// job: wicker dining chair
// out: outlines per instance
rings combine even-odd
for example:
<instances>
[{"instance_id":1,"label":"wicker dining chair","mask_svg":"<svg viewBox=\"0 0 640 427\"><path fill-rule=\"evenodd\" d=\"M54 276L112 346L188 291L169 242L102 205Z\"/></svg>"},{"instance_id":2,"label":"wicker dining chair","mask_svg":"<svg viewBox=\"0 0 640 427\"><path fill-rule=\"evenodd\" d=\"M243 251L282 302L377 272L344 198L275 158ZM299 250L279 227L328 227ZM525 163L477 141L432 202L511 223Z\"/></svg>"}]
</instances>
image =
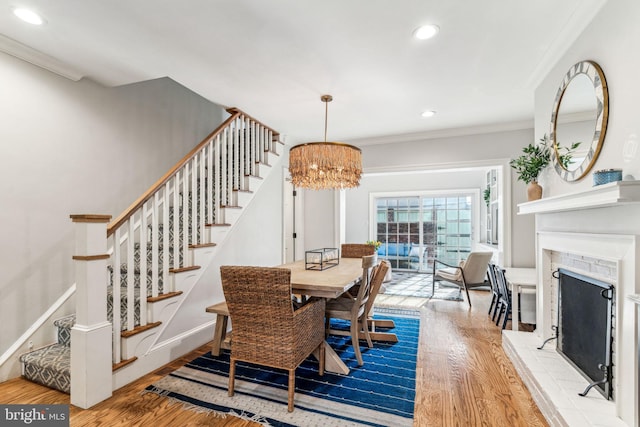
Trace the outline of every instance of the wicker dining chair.
<instances>
[{"instance_id":1,"label":"wicker dining chair","mask_svg":"<svg viewBox=\"0 0 640 427\"><path fill-rule=\"evenodd\" d=\"M367 244L351 243L346 243L341 245L341 251L340 256L344 258L360 258L364 256L374 255L376 252L375 246Z\"/></svg>"},{"instance_id":2,"label":"wicker dining chair","mask_svg":"<svg viewBox=\"0 0 640 427\"><path fill-rule=\"evenodd\" d=\"M337 333L331 328L330 321L332 318L337 319L350 320L350 335L355 354L359 365L363 365L363 361L359 345L359 337L361 330L369 347L373 347L369 332L367 321L367 304L370 298L371 288L372 283L371 276L371 272L377 261L377 255L371 255L362 257L363 274L358 293L355 298L335 298L326 302L325 318L326 334Z\"/></svg>"},{"instance_id":3,"label":"wicker dining chair","mask_svg":"<svg viewBox=\"0 0 640 427\"><path fill-rule=\"evenodd\" d=\"M325 332L324 325L325 299L312 298L296 310L293 305L290 280L292 271L282 268L239 266L222 266L220 269L223 289L233 327L233 338L231 342L231 349L228 392L231 397L234 393L236 361L240 361L287 370L289 375L288 386L288 412L294 411L295 369L315 350L319 350L319 374L324 375Z\"/></svg>"}]
</instances>

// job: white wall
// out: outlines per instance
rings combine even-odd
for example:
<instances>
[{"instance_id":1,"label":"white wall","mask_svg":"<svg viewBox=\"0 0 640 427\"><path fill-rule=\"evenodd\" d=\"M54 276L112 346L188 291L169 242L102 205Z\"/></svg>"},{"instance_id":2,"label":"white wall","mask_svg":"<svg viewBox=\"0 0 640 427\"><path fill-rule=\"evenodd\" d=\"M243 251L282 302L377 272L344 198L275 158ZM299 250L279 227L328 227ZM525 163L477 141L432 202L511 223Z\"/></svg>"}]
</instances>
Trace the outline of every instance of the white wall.
<instances>
[{"instance_id":1,"label":"white wall","mask_svg":"<svg viewBox=\"0 0 640 427\"><path fill-rule=\"evenodd\" d=\"M336 201L336 195L334 190L300 190L304 192L304 251L308 250L326 247L337 247L339 243L336 238L338 226L336 223L336 211L338 208ZM348 195L351 190L346 190Z\"/></svg>"},{"instance_id":2,"label":"white wall","mask_svg":"<svg viewBox=\"0 0 640 427\"><path fill-rule=\"evenodd\" d=\"M0 193L2 197L0 212L0 235L3 241L0 252L0 355L4 352L75 281L72 260L74 242L70 214L91 213L118 215L192 148L221 123L226 114L221 107L208 101L169 79L162 79L116 88L107 88L87 80L74 82L0 52L0 80L2 87L0 114L3 124L0 128Z\"/></svg>"},{"instance_id":3,"label":"white wall","mask_svg":"<svg viewBox=\"0 0 640 427\"><path fill-rule=\"evenodd\" d=\"M415 141L373 145L359 145L363 153L363 167L365 172L378 172L396 170L444 169L463 166L498 164L504 159L513 158L519 155L523 147L533 141L533 129L520 130L415 140ZM515 216L517 204L526 201L526 188L511 172L511 199L513 218L511 225L512 244L511 249L511 265L519 267L531 267L535 262L534 233L534 219L529 216ZM327 220L332 217L333 200L325 195L328 191L306 192L306 221L305 232L307 248L321 247L326 238L333 230L333 223ZM367 223L368 213L360 218L361 212L353 216L347 206L347 218L353 223ZM353 236L347 227L347 240L354 239L362 240L360 232ZM349 201L352 193L358 190L346 190L346 197ZM448 188L447 184L442 184L442 188ZM442 178L443 183L448 179Z\"/></svg>"},{"instance_id":4,"label":"white wall","mask_svg":"<svg viewBox=\"0 0 640 427\"><path fill-rule=\"evenodd\" d=\"M591 172L579 182L569 183L562 181L553 170L547 169L539 181L545 188L545 196L569 193L588 189L593 185L592 171L613 168L623 168L623 175L631 174L640 180L640 157L638 153L638 137L640 133L638 98L640 91L640 78L638 78L638 68L640 64L640 51L636 48L640 40L640 27L637 22L640 15L640 3L635 0L616 0L607 2L591 23L550 71L535 92L535 126L536 140L549 132L549 124L555 95L563 77L572 65L583 60L591 60L597 62L602 68L608 85L610 106L608 128L600 156Z\"/></svg>"}]
</instances>

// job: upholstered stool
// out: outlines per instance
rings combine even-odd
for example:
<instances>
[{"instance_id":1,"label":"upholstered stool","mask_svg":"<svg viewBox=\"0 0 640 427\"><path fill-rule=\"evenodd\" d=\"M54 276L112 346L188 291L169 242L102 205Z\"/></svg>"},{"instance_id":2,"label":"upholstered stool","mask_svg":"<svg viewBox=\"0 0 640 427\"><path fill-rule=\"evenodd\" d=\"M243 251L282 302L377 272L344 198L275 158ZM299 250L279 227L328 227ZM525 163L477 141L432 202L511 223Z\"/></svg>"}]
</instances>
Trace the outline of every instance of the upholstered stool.
<instances>
[{"instance_id":1,"label":"upholstered stool","mask_svg":"<svg viewBox=\"0 0 640 427\"><path fill-rule=\"evenodd\" d=\"M229 312L225 301L215 304L206 308L206 312L213 313L217 315L212 348L211 352L213 356L220 356L220 349L230 349L231 332L227 333L227 329L229 316Z\"/></svg>"}]
</instances>

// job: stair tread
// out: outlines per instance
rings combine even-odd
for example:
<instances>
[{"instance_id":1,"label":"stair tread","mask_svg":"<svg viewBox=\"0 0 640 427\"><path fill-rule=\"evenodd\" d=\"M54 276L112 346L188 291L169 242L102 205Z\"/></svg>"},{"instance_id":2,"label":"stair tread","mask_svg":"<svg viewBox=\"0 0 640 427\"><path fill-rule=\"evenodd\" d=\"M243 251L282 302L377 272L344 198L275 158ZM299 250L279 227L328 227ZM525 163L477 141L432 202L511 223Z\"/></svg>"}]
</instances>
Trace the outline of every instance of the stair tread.
<instances>
[{"instance_id":1,"label":"stair tread","mask_svg":"<svg viewBox=\"0 0 640 427\"><path fill-rule=\"evenodd\" d=\"M24 354L20 356L20 361L26 365L27 364L40 368L54 368L57 372L70 374L70 358L71 350L69 346L58 344L53 344Z\"/></svg>"}]
</instances>

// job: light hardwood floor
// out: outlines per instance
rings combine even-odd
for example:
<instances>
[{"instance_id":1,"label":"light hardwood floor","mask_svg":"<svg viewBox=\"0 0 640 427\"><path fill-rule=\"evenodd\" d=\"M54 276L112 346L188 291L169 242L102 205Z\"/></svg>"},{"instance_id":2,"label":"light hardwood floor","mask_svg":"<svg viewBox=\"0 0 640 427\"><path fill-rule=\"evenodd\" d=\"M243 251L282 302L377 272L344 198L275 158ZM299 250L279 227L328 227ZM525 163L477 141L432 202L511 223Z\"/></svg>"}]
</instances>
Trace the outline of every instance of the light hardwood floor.
<instances>
[{"instance_id":1,"label":"light hardwood floor","mask_svg":"<svg viewBox=\"0 0 640 427\"><path fill-rule=\"evenodd\" d=\"M418 358L415 426L547 426L546 422L502 349L500 329L490 322L486 314L490 299L490 292L472 291L471 298L474 305L470 311L466 302L428 300L422 308L420 345ZM257 424L230 417L223 419L183 409L180 405L169 404L166 399L153 394L140 394L145 387L188 361L209 350L210 346L205 346L142 378L116 391L111 398L87 410L71 407L71 426L231 426L235 427L252 426ZM69 404L69 396L21 379L16 379L0 384L0 403ZM426 301L415 301L419 306Z\"/></svg>"}]
</instances>

